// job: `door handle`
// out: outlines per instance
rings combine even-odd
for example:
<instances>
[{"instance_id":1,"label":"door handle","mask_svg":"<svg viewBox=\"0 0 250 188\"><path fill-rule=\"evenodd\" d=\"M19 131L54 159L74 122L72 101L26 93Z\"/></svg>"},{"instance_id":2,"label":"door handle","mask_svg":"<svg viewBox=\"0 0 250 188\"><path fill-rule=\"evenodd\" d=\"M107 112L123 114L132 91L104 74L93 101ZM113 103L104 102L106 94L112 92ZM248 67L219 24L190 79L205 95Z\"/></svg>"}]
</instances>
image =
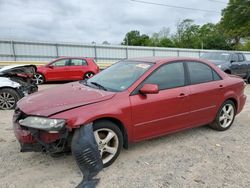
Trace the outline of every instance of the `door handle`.
<instances>
[{"instance_id":1,"label":"door handle","mask_svg":"<svg viewBox=\"0 0 250 188\"><path fill-rule=\"evenodd\" d=\"M223 85L219 85L219 89L223 89L224 86Z\"/></svg>"},{"instance_id":2,"label":"door handle","mask_svg":"<svg viewBox=\"0 0 250 188\"><path fill-rule=\"evenodd\" d=\"M177 97L179 98L183 98L187 96L183 93L179 93L181 94Z\"/></svg>"}]
</instances>

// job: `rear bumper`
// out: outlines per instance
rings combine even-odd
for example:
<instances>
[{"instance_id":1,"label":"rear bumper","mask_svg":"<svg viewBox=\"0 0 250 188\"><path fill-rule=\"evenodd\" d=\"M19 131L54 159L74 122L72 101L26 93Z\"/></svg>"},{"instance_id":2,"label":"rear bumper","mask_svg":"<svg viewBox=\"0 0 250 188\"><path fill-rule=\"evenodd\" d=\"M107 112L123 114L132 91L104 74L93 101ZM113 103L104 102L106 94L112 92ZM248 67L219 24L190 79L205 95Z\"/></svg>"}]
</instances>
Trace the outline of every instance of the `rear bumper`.
<instances>
[{"instance_id":1,"label":"rear bumper","mask_svg":"<svg viewBox=\"0 0 250 188\"><path fill-rule=\"evenodd\" d=\"M247 97L244 93L239 99L238 109L237 110L237 114L239 114L242 110L246 102Z\"/></svg>"}]
</instances>

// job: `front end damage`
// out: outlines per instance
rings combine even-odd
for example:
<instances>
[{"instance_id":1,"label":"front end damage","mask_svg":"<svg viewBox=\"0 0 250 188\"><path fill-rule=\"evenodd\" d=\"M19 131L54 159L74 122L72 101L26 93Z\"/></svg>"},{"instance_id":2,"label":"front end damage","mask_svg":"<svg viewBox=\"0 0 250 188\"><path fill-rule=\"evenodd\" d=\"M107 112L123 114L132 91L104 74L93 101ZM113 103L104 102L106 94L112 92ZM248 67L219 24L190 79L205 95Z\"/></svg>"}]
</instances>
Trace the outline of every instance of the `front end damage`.
<instances>
[{"instance_id":1,"label":"front end damage","mask_svg":"<svg viewBox=\"0 0 250 188\"><path fill-rule=\"evenodd\" d=\"M32 93L36 92L38 89L38 88L35 81L34 76L36 72L36 66L32 65L17 65L13 66L7 66L1 69L0 70L0 78L4 79L0 82L0 87L8 87L15 88L18 93L20 97L20 98Z\"/></svg>"},{"instance_id":2,"label":"front end damage","mask_svg":"<svg viewBox=\"0 0 250 188\"><path fill-rule=\"evenodd\" d=\"M13 118L13 123L15 135L19 142L21 147L21 152L27 152L31 151L40 152L45 152L54 156L59 155L63 153L72 151L72 153L83 175L83 179L77 187L82 188L88 187L89 188L95 187L100 180L92 178L96 175L103 169L103 165L96 141L94 136L92 124L88 124L81 127L75 131L73 137L73 131L67 128L66 120L56 119L51 119L43 117L33 116L28 116L19 109L16 109Z\"/></svg>"},{"instance_id":3,"label":"front end damage","mask_svg":"<svg viewBox=\"0 0 250 188\"><path fill-rule=\"evenodd\" d=\"M14 113L13 120L13 126L15 135L19 142L21 147L21 152L28 152L32 151L37 152L44 152L48 153L52 155L55 155L70 151L70 143L72 135L66 127L64 122L59 129L59 126L56 130L52 128L51 131L48 127L44 128L39 127L40 125L35 122L30 122L32 126L27 125L28 121L24 121L30 118L29 117L19 109L16 109ZM41 120L45 122L43 119Z\"/></svg>"}]
</instances>

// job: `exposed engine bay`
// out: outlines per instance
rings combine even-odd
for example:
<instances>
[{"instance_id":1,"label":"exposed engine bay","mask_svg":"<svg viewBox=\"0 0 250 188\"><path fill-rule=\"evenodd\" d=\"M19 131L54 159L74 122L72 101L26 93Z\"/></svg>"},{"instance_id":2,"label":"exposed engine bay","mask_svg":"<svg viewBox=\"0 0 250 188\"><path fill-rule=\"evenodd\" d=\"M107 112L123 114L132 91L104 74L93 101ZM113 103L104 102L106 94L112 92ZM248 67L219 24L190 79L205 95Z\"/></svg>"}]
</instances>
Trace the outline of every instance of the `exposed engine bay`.
<instances>
[{"instance_id":1,"label":"exposed engine bay","mask_svg":"<svg viewBox=\"0 0 250 188\"><path fill-rule=\"evenodd\" d=\"M36 66L32 65L14 65L10 66L7 66L0 69L0 109L5 110L9 109L13 109L16 105L16 102L23 97L35 92L39 89L38 88L35 81L34 76L36 72Z\"/></svg>"}]
</instances>

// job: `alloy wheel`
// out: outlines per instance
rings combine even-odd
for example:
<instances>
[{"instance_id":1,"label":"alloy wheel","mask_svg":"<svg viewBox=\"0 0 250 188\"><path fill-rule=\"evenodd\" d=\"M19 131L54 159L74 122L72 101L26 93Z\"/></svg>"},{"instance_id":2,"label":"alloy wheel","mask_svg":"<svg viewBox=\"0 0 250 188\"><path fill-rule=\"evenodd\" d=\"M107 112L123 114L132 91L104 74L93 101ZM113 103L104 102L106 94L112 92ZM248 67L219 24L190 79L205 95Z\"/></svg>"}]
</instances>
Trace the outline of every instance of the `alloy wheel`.
<instances>
[{"instance_id":1,"label":"alloy wheel","mask_svg":"<svg viewBox=\"0 0 250 188\"><path fill-rule=\"evenodd\" d=\"M219 118L219 122L221 127L226 128L230 126L234 118L235 112L234 108L232 104L226 104L221 110Z\"/></svg>"},{"instance_id":2,"label":"alloy wheel","mask_svg":"<svg viewBox=\"0 0 250 188\"><path fill-rule=\"evenodd\" d=\"M14 108L16 101L15 97L10 94L11 93L6 92L2 92L1 94L0 92L0 109L4 109L5 110Z\"/></svg>"},{"instance_id":3,"label":"alloy wheel","mask_svg":"<svg viewBox=\"0 0 250 188\"><path fill-rule=\"evenodd\" d=\"M88 79L94 76L94 74L90 72L85 74L85 79Z\"/></svg>"},{"instance_id":4,"label":"alloy wheel","mask_svg":"<svg viewBox=\"0 0 250 188\"><path fill-rule=\"evenodd\" d=\"M116 134L113 130L105 128L102 128L95 131L94 132L95 139L98 146L99 151L104 165L110 161L112 160L112 159L116 154L118 150L119 144L119 140Z\"/></svg>"},{"instance_id":5,"label":"alloy wheel","mask_svg":"<svg viewBox=\"0 0 250 188\"><path fill-rule=\"evenodd\" d=\"M36 84L39 85L37 84L42 84L44 81L43 75L39 74L35 74L34 76L36 80Z\"/></svg>"}]
</instances>

